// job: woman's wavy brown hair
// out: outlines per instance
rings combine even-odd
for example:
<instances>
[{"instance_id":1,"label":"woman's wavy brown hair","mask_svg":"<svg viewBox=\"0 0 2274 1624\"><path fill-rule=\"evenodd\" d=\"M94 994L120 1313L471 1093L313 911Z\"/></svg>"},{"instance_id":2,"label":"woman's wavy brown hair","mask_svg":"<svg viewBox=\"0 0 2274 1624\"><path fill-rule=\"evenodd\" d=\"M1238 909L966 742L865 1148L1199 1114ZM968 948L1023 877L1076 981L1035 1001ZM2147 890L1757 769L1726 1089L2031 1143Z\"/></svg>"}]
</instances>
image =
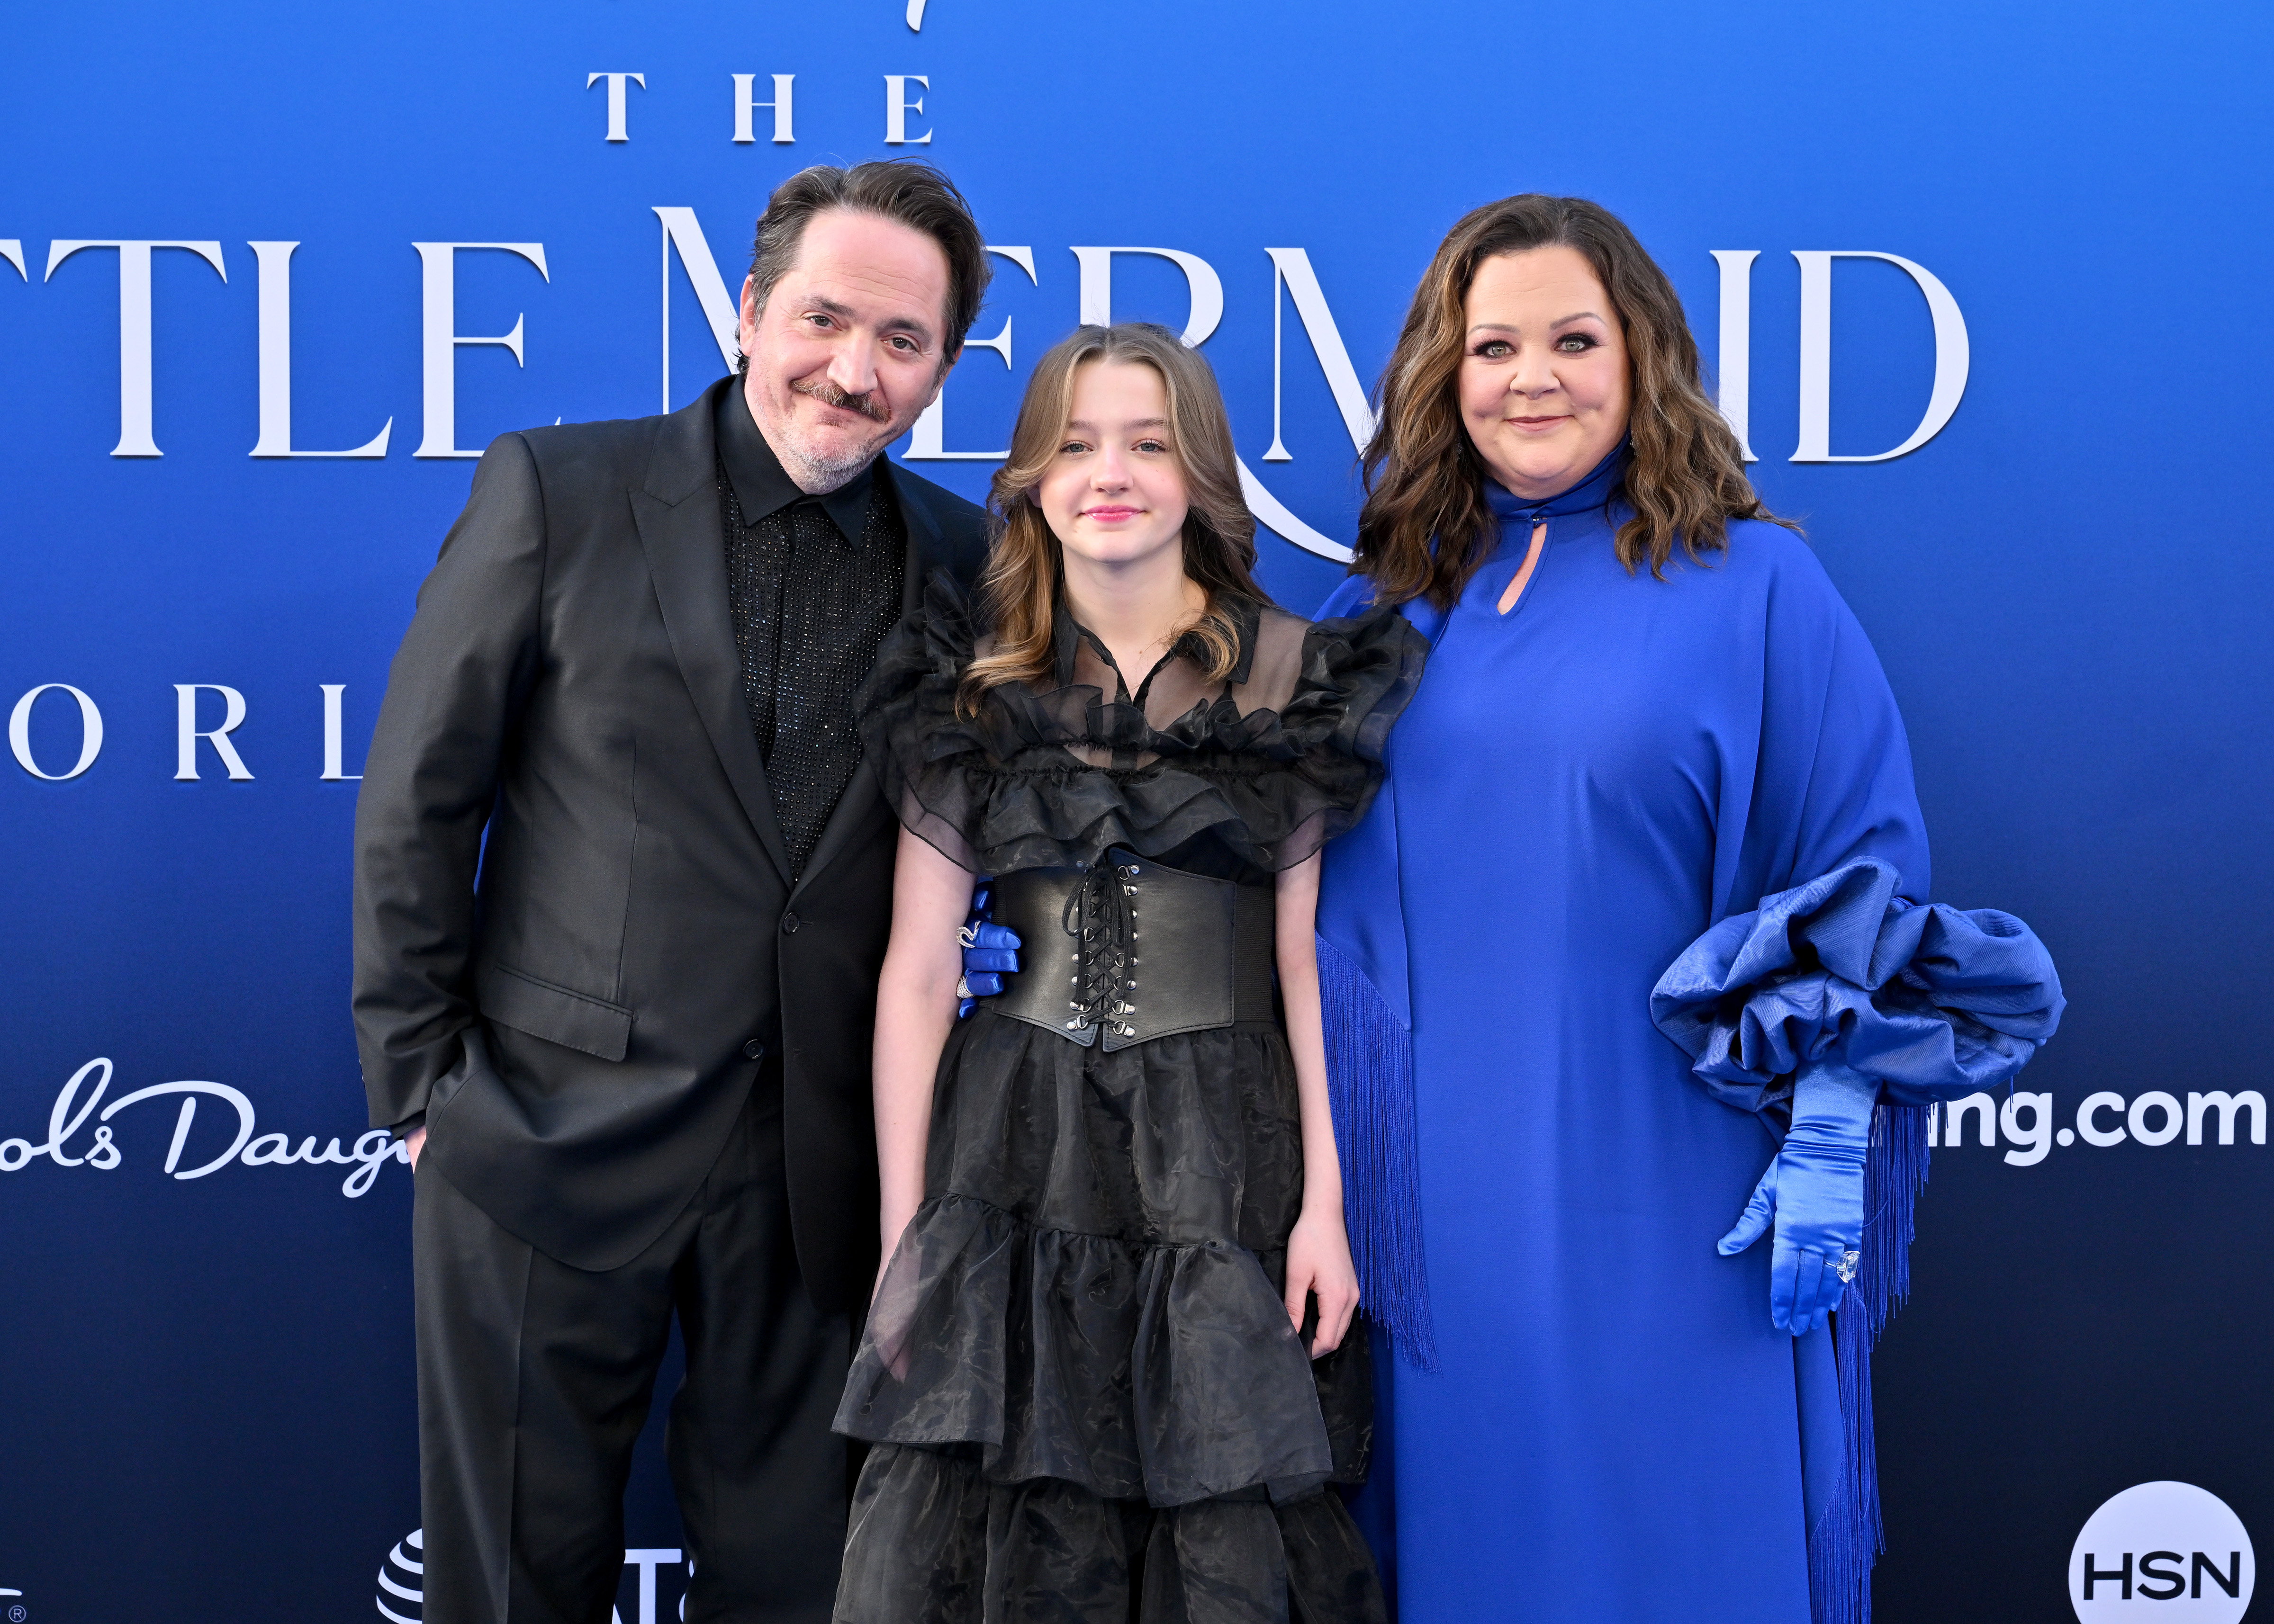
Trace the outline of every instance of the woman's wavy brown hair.
<instances>
[{"instance_id":1,"label":"woman's wavy brown hair","mask_svg":"<svg viewBox=\"0 0 2274 1624\"><path fill-rule=\"evenodd\" d=\"M1645 561L1660 576L1678 538L1694 560L1727 545L1727 520L1754 517L1795 527L1767 511L1745 475L1741 445L1704 389L1698 348L1672 283L1622 221L1597 204L1581 199L1523 194L1482 206L1462 218L1444 239L1419 284L1375 395L1381 425L1363 455L1366 500L1360 515L1353 568L1370 576L1382 604L1420 598L1449 608L1491 549L1497 530L1482 490L1487 470L1461 419L1457 378L1466 351L1464 303L1480 266L1490 258L1550 245L1570 246L1588 260L1620 318L1630 362L1630 452L1620 493L1634 511L1615 535L1616 553L1630 573Z\"/></svg>"},{"instance_id":2,"label":"woman's wavy brown hair","mask_svg":"<svg viewBox=\"0 0 2274 1624\"><path fill-rule=\"evenodd\" d=\"M994 639L991 650L968 667L958 690L958 711L970 715L987 688L1014 680L1042 687L1053 674L1056 609L1063 586L1062 548L1035 500L1036 489L1064 440L1077 370L1091 362L1148 365L1162 378L1166 395L1170 444L1184 477L1189 507L1183 528L1183 571L1207 593L1206 607L1188 632L1198 638L1213 680L1230 675L1239 657L1238 605L1270 602L1254 578L1254 522L1241 494L1233 439L1218 385L1209 363L1164 327L1148 322L1080 327L1043 357L1032 375L1018 415L1007 460L993 477L990 504L997 531L980 586L980 612Z\"/></svg>"}]
</instances>

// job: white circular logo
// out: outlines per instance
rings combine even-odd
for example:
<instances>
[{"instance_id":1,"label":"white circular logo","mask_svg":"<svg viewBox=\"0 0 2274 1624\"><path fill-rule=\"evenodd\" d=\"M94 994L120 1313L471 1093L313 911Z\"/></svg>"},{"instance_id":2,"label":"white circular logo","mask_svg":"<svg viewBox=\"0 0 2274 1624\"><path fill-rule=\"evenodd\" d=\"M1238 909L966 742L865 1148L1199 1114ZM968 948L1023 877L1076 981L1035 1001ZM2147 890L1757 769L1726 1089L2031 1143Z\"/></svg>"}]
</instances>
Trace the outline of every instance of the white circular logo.
<instances>
[{"instance_id":1,"label":"white circular logo","mask_svg":"<svg viewBox=\"0 0 2274 1624\"><path fill-rule=\"evenodd\" d=\"M376 1598L377 1611L394 1624L419 1624L423 1614L423 1530L414 1530L391 1550L378 1574L379 1592Z\"/></svg>"},{"instance_id":2,"label":"white circular logo","mask_svg":"<svg viewBox=\"0 0 2274 1624\"><path fill-rule=\"evenodd\" d=\"M2143 1617L2175 1624L2237 1624L2249 1605L2255 1583L2255 1554L2242 1522L2224 1501L2202 1488L2175 1481L2157 1481L2129 1487L2106 1501L2088 1520L2075 1543L2068 1565L2071 1599L2080 1624L2114 1624Z\"/></svg>"}]
</instances>

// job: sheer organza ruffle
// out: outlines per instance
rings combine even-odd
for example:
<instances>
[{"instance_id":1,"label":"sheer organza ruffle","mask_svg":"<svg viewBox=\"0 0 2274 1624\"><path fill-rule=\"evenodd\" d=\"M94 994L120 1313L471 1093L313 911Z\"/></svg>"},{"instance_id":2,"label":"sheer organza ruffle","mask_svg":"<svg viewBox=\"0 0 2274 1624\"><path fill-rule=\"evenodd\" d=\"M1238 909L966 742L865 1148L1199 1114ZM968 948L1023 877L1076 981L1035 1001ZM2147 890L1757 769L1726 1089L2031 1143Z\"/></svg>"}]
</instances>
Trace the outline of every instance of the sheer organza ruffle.
<instances>
[{"instance_id":1,"label":"sheer organza ruffle","mask_svg":"<svg viewBox=\"0 0 2274 1624\"><path fill-rule=\"evenodd\" d=\"M1264 1257L1224 1242L1148 1246L1110 1237L1040 1229L987 1204L951 1194L927 1201L888 1265L837 1421L838 1431L870 1440L931 1445L977 1442L985 1477L1006 1485L1044 1477L1076 1484L1099 1496L1171 1507L1263 1486L1276 1501L1300 1498L1332 1477L1334 1460L1306 1357L1274 1283L1284 1255Z\"/></svg>"},{"instance_id":2,"label":"sheer organza ruffle","mask_svg":"<svg viewBox=\"0 0 2274 1624\"><path fill-rule=\"evenodd\" d=\"M1044 1478L1008 1485L992 1481L972 1452L886 1446L871 1451L856 1490L835 1617L838 1624L978 1624L1047 1619L1065 1624L1383 1624L1386 1612L1369 1553L1339 1498L1329 1491L1277 1505L1257 1496L1204 1500L1168 1509L1098 1497L1070 1483Z\"/></svg>"},{"instance_id":3,"label":"sheer organza ruffle","mask_svg":"<svg viewBox=\"0 0 2274 1624\"><path fill-rule=\"evenodd\" d=\"M1015 683L990 689L975 716L958 716L954 695L980 635L970 607L948 582L934 579L921 609L889 638L855 703L867 755L906 823L964 866L983 872L1089 864L1112 845L1156 856L1212 831L1239 858L1268 871L1294 867L1361 818L1382 778L1382 754L1389 729L1418 683L1427 645L1394 611L1309 626L1292 694L1282 707L1242 710L1231 696L1203 702L1161 727L1096 686L1072 686L1038 694ZM1095 765L1073 752L1086 747L1135 754L1147 763L1126 769Z\"/></svg>"},{"instance_id":4,"label":"sheer organza ruffle","mask_svg":"<svg viewBox=\"0 0 2274 1624\"><path fill-rule=\"evenodd\" d=\"M1284 1038L1276 1029L1244 1027L1171 1035L1105 1056L984 1009L952 1034L935 1091L925 1201L888 1264L837 1418L838 1431L871 1441L975 1446L990 1480L1059 1477L1106 1497L1170 1505L1255 1488L1293 1499L1328 1479L1362 1480L1371 1437L1370 1386L1362 1337L1322 1361L1310 1361L1282 1303L1285 1244L1301 1207L1299 1109Z\"/></svg>"}]
</instances>

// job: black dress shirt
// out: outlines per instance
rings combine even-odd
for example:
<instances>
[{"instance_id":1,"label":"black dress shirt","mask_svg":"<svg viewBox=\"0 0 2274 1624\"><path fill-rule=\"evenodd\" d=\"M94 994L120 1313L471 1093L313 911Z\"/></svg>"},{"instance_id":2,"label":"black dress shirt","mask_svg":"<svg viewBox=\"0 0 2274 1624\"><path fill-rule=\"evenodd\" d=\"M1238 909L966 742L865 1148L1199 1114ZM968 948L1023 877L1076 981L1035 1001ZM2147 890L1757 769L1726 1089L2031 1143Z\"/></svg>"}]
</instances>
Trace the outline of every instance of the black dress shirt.
<instances>
[{"instance_id":1,"label":"black dress shirt","mask_svg":"<svg viewBox=\"0 0 2274 1624\"><path fill-rule=\"evenodd\" d=\"M875 477L873 463L837 491L817 497L805 495L791 480L749 414L741 387L721 395L717 423L727 589L747 709L765 767L773 806L796 882L859 762L861 747L852 716L852 696L900 613L907 533L888 479Z\"/></svg>"}]
</instances>

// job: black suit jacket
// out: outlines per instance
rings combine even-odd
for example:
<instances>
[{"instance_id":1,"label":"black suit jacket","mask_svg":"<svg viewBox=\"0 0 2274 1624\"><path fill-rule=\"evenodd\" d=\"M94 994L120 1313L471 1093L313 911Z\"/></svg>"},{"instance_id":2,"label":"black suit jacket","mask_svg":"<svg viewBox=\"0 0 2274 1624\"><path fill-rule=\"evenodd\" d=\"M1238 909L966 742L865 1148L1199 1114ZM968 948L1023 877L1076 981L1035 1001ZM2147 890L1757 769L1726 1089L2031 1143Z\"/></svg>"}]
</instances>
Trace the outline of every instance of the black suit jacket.
<instances>
[{"instance_id":1,"label":"black suit jacket","mask_svg":"<svg viewBox=\"0 0 2274 1624\"><path fill-rule=\"evenodd\" d=\"M825 1309L865 1302L878 1250L870 1060L876 983L888 933L897 822L865 763L849 784L794 891L742 687L727 601L713 412L726 381L673 415L508 433L486 452L393 665L358 801L353 1008L373 1124L395 1127L425 1112L431 1162L503 1227L565 1263L596 1271L625 1263L659 1235L707 1174L764 1064L781 1064L787 1175L798 1263ZM982 510L881 458L907 528L906 603L936 568L969 582L985 555Z\"/></svg>"}]
</instances>

